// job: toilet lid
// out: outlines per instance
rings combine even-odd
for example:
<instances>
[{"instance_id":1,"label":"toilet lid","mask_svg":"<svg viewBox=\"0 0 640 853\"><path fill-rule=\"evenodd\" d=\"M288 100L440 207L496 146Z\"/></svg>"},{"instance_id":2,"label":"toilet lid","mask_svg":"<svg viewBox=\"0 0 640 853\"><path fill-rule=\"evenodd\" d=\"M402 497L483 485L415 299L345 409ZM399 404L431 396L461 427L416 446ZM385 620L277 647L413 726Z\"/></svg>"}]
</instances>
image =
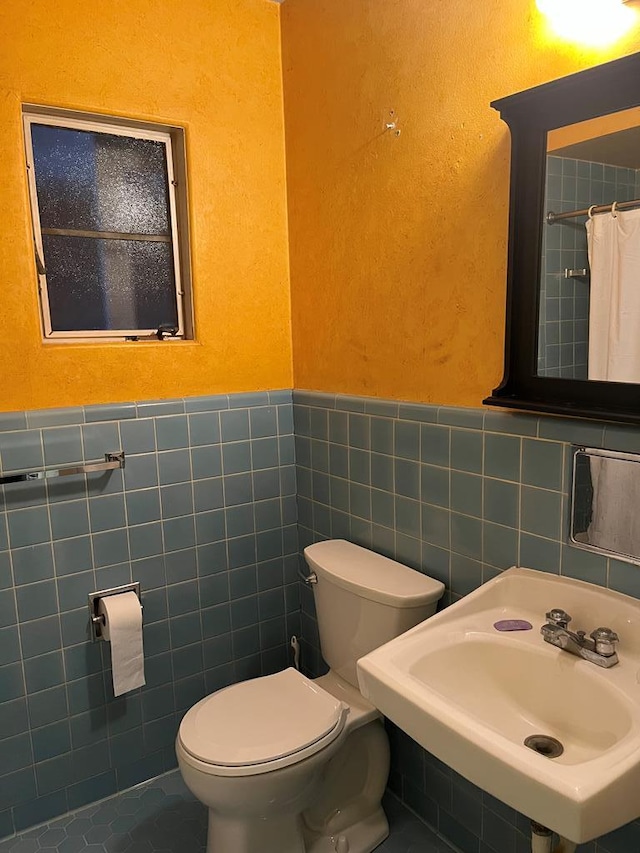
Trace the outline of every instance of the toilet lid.
<instances>
[{"instance_id":1,"label":"toilet lid","mask_svg":"<svg viewBox=\"0 0 640 853\"><path fill-rule=\"evenodd\" d=\"M342 730L348 707L294 669L290 668L273 675L247 680L223 689L203 699L190 709L181 722L179 736L183 747L196 758L206 763L231 768L260 765L276 762L280 766L291 763L301 751L311 755L333 740ZM277 761L287 756L295 756L291 761ZM309 749L316 743L317 749Z\"/></svg>"}]
</instances>

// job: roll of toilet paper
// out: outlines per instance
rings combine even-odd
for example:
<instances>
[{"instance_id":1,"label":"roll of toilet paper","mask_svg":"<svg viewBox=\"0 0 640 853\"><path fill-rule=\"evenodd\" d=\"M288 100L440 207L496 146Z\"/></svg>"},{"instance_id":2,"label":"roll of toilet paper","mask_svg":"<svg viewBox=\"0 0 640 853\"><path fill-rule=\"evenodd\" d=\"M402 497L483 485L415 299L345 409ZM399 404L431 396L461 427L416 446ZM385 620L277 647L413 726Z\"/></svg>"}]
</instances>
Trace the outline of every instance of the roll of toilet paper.
<instances>
[{"instance_id":1,"label":"roll of toilet paper","mask_svg":"<svg viewBox=\"0 0 640 853\"><path fill-rule=\"evenodd\" d=\"M111 642L111 653L114 695L118 696L145 684L142 627L142 608L138 597L133 590L106 596L99 600L99 613L103 615L105 622L102 632L104 639Z\"/></svg>"}]
</instances>

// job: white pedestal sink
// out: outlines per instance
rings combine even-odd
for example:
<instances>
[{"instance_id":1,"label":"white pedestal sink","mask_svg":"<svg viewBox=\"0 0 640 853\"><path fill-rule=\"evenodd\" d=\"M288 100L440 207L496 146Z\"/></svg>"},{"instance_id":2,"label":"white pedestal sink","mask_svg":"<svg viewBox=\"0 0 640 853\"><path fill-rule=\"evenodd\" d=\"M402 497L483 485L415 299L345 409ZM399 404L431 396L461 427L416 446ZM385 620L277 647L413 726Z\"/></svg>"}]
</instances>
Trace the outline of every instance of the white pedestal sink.
<instances>
[{"instance_id":1,"label":"white pedestal sink","mask_svg":"<svg viewBox=\"0 0 640 853\"><path fill-rule=\"evenodd\" d=\"M423 746L463 776L516 809L577 844L594 839L640 816L640 601L597 586L528 569L510 569L439 614L359 660L358 671L360 690L378 709ZM571 629L590 631L601 626L609 626L619 635L618 664L606 670L545 642L539 631L547 611L560 607L572 615ZM565 747L560 757L548 758L523 745L530 735L552 736ZM504 619L528 620L533 630L500 633L493 624Z\"/></svg>"}]
</instances>

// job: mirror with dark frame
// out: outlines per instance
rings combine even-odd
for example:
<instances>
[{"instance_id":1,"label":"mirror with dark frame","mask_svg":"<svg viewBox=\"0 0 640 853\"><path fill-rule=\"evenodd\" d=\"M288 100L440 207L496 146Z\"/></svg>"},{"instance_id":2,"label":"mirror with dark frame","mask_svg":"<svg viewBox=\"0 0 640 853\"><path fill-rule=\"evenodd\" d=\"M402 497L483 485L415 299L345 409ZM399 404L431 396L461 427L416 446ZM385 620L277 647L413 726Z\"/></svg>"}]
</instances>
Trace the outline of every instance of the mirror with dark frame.
<instances>
[{"instance_id":1,"label":"mirror with dark frame","mask_svg":"<svg viewBox=\"0 0 640 853\"><path fill-rule=\"evenodd\" d=\"M493 102L510 129L512 145L506 335L504 379L484 403L503 407L640 423L640 175L640 54L636 54Z\"/></svg>"}]
</instances>

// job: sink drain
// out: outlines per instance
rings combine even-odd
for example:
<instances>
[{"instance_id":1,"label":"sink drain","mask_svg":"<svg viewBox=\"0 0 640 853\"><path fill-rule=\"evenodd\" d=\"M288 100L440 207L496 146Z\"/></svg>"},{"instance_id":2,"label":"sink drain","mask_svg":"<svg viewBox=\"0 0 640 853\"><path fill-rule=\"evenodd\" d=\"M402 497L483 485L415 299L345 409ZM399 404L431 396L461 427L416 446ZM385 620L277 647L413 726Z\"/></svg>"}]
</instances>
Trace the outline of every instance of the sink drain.
<instances>
[{"instance_id":1,"label":"sink drain","mask_svg":"<svg viewBox=\"0 0 640 853\"><path fill-rule=\"evenodd\" d=\"M564 748L561 742L550 736L536 734L528 737L524 740L524 745L541 755L548 758L556 758L563 754Z\"/></svg>"}]
</instances>

